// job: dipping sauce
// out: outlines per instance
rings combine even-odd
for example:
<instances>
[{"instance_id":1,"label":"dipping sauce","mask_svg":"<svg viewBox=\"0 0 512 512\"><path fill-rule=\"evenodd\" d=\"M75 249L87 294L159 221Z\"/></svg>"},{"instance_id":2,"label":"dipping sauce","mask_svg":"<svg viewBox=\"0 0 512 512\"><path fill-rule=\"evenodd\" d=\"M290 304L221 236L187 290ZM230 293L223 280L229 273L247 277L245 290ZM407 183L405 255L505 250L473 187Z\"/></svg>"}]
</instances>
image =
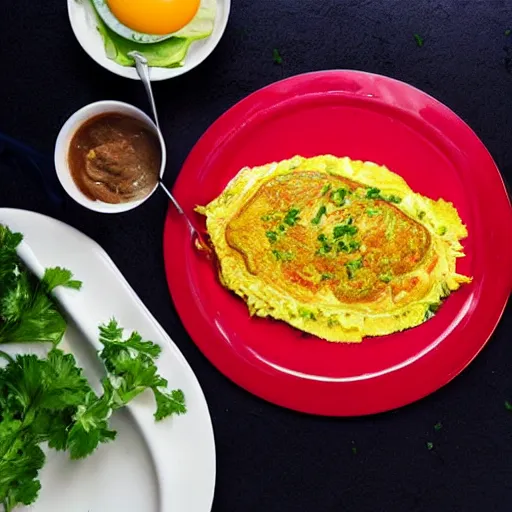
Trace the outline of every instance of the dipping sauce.
<instances>
[{"instance_id":1,"label":"dipping sauce","mask_svg":"<svg viewBox=\"0 0 512 512\"><path fill-rule=\"evenodd\" d=\"M158 182L162 158L160 142L156 134L143 122L127 115L116 113L106 113L95 117L84 123L76 132L71 141L68 154L68 163L73 180L82 193L90 199L114 204L140 200L147 196L154 188Z\"/></svg>"}]
</instances>

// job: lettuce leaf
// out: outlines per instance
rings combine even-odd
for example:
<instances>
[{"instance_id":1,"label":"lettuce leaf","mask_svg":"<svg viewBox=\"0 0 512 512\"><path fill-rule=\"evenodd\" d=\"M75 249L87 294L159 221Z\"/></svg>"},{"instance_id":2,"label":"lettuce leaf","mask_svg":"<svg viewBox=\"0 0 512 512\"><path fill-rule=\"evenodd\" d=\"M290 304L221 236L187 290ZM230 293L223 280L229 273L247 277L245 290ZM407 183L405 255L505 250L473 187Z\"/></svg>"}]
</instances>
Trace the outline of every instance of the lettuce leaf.
<instances>
[{"instance_id":1,"label":"lettuce leaf","mask_svg":"<svg viewBox=\"0 0 512 512\"><path fill-rule=\"evenodd\" d=\"M97 28L103 39L106 53L108 58L123 66L134 66L134 61L127 53L136 50L145 56L150 67L160 67L169 68L180 67L184 65L185 59L191 45L195 41L209 37L213 31L216 14L216 0L203 0L198 12L192 21L185 27L176 33L174 37L165 40L157 43L143 44L126 39L113 32L101 19L95 10L97 21Z\"/></svg>"}]
</instances>

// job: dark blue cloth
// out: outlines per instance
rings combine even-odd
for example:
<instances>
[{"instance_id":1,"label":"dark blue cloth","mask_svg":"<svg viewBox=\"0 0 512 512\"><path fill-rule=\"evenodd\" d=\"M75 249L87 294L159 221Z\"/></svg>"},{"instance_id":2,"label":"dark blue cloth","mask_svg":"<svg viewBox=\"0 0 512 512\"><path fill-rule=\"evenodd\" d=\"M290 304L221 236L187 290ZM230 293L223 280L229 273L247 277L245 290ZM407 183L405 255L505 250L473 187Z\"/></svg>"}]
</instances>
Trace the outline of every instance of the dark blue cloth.
<instances>
[{"instance_id":1,"label":"dark blue cloth","mask_svg":"<svg viewBox=\"0 0 512 512\"><path fill-rule=\"evenodd\" d=\"M179 346L199 378L210 407L216 435L218 475L214 512L446 512L512 511L512 412L505 410L504 401L512 398L512 311L510 307L487 348L464 373L440 391L412 406L371 418L341 420L305 416L265 403L233 385L210 365L187 336L174 310L164 277L161 238L168 200L160 193L136 211L114 217L92 213L69 201L62 211L47 200L39 183L15 168L0 165L0 206L22 207L57 216L98 241L107 250L140 297ZM307 71L336 68L358 69L396 77L420 88L445 103L471 125L489 149L510 184L512 177L512 37L505 34L512 25L512 3L502 0L235 0L226 34L210 58L188 75L154 85L160 118L169 149L168 183L172 183L185 157L202 133L219 115L250 92L279 79ZM0 17L0 130L51 155L58 130L67 117L84 104L101 99L120 99L147 108L142 85L117 77L99 67L84 53L72 34L64 0L5 2ZM282 65L273 62L273 48L279 49ZM425 39L420 48L415 41L414 33ZM439 420L443 426L437 433L433 427Z\"/></svg>"}]
</instances>

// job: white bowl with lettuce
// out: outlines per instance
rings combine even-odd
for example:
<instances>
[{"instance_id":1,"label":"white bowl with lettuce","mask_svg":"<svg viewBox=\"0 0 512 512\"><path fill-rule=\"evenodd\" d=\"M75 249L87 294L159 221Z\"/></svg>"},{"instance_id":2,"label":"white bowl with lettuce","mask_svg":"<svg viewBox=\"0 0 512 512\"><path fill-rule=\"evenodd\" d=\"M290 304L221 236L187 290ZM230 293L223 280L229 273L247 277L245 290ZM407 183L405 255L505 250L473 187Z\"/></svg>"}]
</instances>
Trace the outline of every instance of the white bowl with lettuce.
<instances>
[{"instance_id":1,"label":"white bowl with lettuce","mask_svg":"<svg viewBox=\"0 0 512 512\"><path fill-rule=\"evenodd\" d=\"M68 0L68 12L73 31L78 41L87 54L101 66L118 75L133 79L139 79L133 60L127 53L136 49L148 59L152 81L166 80L186 73L204 61L213 51L221 39L226 27L229 16L231 0L201 0L199 10L190 23L177 32L161 37L155 37L128 30L112 18L106 0Z\"/></svg>"}]
</instances>

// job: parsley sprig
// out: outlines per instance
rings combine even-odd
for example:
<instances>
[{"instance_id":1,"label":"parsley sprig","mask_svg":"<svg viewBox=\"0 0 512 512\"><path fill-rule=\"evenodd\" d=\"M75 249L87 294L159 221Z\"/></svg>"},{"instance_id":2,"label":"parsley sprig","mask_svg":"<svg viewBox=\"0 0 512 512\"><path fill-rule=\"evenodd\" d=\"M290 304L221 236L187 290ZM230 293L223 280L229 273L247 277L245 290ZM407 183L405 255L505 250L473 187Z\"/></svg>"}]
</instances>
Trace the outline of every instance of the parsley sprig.
<instances>
[{"instance_id":1,"label":"parsley sprig","mask_svg":"<svg viewBox=\"0 0 512 512\"><path fill-rule=\"evenodd\" d=\"M0 370L0 504L9 512L18 504L30 505L36 500L41 486L37 475L45 462L45 456L40 447L41 443L48 443L49 448L68 451L72 460L88 456L101 444L115 439L116 433L110 426L110 418L113 412L125 406L137 396L148 389L154 394L156 408L154 416L157 421L186 412L185 398L181 389L167 390L168 382L159 375L155 362L161 351L159 346L150 341L146 341L135 331L125 338L122 329L114 318L100 328L100 341L104 348L98 353L106 371L100 394L96 394L84 376L73 355L65 353L57 347L66 329L66 321L50 293L60 285L80 290L81 282L74 280L70 271L59 267L47 269L40 281L30 273L17 256L16 250L23 237L0 224L0 343L29 342L46 342L52 344L47 356L42 358L32 354L11 356L0 350L0 358L5 364Z\"/></svg>"}]
</instances>

